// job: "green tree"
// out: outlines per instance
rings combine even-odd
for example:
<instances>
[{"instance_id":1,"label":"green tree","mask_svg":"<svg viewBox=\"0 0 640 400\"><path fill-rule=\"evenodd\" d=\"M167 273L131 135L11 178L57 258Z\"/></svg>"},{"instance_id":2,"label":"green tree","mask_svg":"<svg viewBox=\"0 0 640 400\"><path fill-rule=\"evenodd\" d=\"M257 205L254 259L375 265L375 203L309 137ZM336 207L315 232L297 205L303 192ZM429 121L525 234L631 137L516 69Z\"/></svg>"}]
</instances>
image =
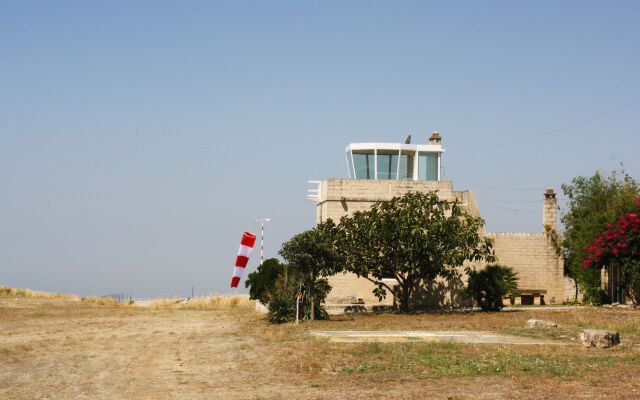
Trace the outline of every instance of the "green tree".
<instances>
[{"instance_id":1,"label":"green tree","mask_svg":"<svg viewBox=\"0 0 640 400\"><path fill-rule=\"evenodd\" d=\"M607 229L608 225L614 223L620 215L632 212L635 206L634 201L640 192L638 183L623 170L609 173L598 171L591 177L580 176L573 179L571 184L563 184L562 189L568 200L568 211L561 218L565 228L562 244L565 262L565 272L574 279L576 286L576 299L579 286L587 303L600 304L603 300L604 292L601 288L600 270L590 268L588 269L581 268L587 255L584 247L595 240L599 232Z\"/></svg>"},{"instance_id":2,"label":"green tree","mask_svg":"<svg viewBox=\"0 0 640 400\"><path fill-rule=\"evenodd\" d=\"M421 285L432 282L439 277L450 279L458 276L457 268L467 261L495 261L491 241L480 234L484 221L466 213L457 202L442 201L435 192L424 193L410 192L403 196L374 204L369 211L357 212L350 216L342 218L339 227L339 247L345 259L345 269L376 284L374 294L380 299L385 298L387 290L393 294L395 303L403 313L411 311L411 293ZM397 285L394 290L383 278L395 278Z\"/></svg>"},{"instance_id":3,"label":"green tree","mask_svg":"<svg viewBox=\"0 0 640 400\"><path fill-rule=\"evenodd\" d=\"M297 268L300 278L300 293L309 311L309 318L314 321L317 316L324 315L320 306L331 289L326 278L342 270L343 261L335 245L337 234L337 228L333 220L329 219L311 229L296 235L283 244L279 253L286 261Z\"/></svg>"},{"instance_id":4,"label":"green tree","mask_svg":"<svg viewBox=\"0 0 640 400\"><path fill-rule=\"evenodd\" d=\"M469 279L468 284L463 293L464 298L473 298L483 311L500 311L503 307L502 298L510 295L514 295L517 287L517 274L509 267L497 265L491 265L480 271L472 270L468 270Z\"/></svg>"},{"instance_id":5,"label":"green tree","mask_svg":"<svg viewBox=\"0 0 640 400\"><path fill-rule=\"evenodd\" d=\"M256 271L249 274L245 283L245 287L250 289L249 294L251 299L257 300L266 305L277 295L284 292L294 292L297 290L296 277L297 271L291 271L292 269L289 265L280 263L276 258L271 258L266 260L258 267Z\"/></svg>"}]
</instances>

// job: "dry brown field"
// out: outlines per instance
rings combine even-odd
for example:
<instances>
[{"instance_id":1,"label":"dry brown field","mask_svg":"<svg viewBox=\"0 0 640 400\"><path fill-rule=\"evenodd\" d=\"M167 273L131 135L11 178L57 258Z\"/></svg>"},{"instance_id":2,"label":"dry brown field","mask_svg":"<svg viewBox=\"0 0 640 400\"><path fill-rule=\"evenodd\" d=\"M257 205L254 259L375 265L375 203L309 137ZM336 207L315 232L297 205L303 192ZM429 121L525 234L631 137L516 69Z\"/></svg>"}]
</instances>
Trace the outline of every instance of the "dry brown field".
<instances>
[{"instance_id":1,"label":"dry brown field","mask_svg":"<svg viewBox=\"0 0 640 400\"><path fill-rule=\"evenodd\" d=\"M433 313L409 315L381 314L336 317L330 321L306 322L299 325L269 326L262 316L247 308L196 309L163 307L127 307L61 298L0 297L0 399L387 399L640 399L640 310L589 308L564 310L538 309L496 313ZM568 344L564 346L462 344L417 342L397 343L333 343L311 336L309 330L479 330L554 339ZM577 334L582 328L606 328L620 331L622 343L613 349L586 349L576 342ZM562 325L557 329L544 328L524 329L524 324L528 318L550 319Z\"/></svg>"}]
</instances>

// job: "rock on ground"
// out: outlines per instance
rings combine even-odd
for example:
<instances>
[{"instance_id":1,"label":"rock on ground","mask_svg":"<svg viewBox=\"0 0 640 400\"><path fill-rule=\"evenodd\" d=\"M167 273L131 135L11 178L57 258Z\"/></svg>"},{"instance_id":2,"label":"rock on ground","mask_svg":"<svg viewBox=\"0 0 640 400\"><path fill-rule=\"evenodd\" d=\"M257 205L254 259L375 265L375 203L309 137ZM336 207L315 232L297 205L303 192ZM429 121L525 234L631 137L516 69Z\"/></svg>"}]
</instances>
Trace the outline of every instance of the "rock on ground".
<instances>
[{"instance_id":1,"label":"rock on ground","mask_svg":"<svg viewBox=\"0 0 640 400\"><path fill-rule=\"evenodd\" d=\"M606 348L614 346L620 343L619 333L614 331L600 330L585 330L580 334L580 338L584 346L588 348L591 347L602 348Z\"/></svg>"},{"instance_id":2,"label":"rock on ground","mask_svg":"<svg viewBox=\"0 0 640 400\"><path fill-rule=\"evenodd\" d=\"M557 328L558 324L552 321L535 319L529 319L526 324L526 326L530 328L537 327L546 327Z\"/></svg>"}]
</instances>

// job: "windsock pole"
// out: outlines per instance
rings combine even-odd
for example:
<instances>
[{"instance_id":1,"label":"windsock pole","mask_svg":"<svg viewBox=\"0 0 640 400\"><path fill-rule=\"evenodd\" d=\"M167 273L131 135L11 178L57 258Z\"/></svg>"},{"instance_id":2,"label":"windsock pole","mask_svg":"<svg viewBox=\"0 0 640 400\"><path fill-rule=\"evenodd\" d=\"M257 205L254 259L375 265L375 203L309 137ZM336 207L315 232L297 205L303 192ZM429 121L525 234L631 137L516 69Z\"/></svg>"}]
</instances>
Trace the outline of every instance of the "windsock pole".
<instances>
[{"instance_id":1,"label":"windsock pole","mask_svg":"<svg viewBox=\"0 0 640 400\"><path fill-rule=\"evenodd\" d=\"M264 228L265 222L269 222L272 220L269 218L258 218L260 219L255 219L254 222L256 223L260 222L261 231L260 252L260 264L261 266L264 260Z\"/></svg>"},{"instance_id":2,"label":"windsock pole","mask_svg":"<svg viewBox=\"0 0 640 400\"><path fill-rule=\"evenodd\" d=\"M231 288L237 288L244 271L249 259L249 257L254 246L256 240L256 236L249 232L244 232L241 241L236 260L235 265L231 282Z\"/></svg>"}]
</instances>

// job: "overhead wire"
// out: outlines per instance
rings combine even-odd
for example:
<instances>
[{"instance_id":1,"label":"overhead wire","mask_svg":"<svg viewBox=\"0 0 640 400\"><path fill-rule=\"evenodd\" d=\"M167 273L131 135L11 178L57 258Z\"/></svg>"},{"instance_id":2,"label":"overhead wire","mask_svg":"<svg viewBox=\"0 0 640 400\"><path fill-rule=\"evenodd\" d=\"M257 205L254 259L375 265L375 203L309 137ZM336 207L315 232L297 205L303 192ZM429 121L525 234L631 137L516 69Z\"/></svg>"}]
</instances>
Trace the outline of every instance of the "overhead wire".
<instances>
[{"instance_id":1,"label":"overhead wire","mask_svg":"<svg viewBox=\"0 0 640 400\"><path fill-rule=\"evenodd\" d=\"M485 206L498 209L506 210L514 212L518 212L532 214L540 214L539 212L535 211L512 208L497 206L489 204L485 204Z\"/></svg>"},{"instance_id":2,"label":"overhead wire","mask_svg":"<svg viewBox=\"0 0 640 400\"><path fill-rule=\"evenodd\" d=\"M506 203L529 203L542 204L542 200L498 200L492 199L476 198L476 200L481 201L487 202Z\"/></svg>"},{"instance_id":3,"label":"overhead wire","mask_svg":"<svg viewBox=\"0 0 640 400\"><path fill-rule=\"evenodd\" d=\"M520 191L532 191L543 192L547 189L533 188L521 188L509 187L499 186L487 185L479 184L469 181L462 180L458 179L457 181L460 182L464 182L475 186L482 187L499 190Z\"/></svg>"},{"instance_id":4,"label":"overhead wire","mask_svg":"<svg viewBox=\"0 0 640 400\"><path fill-rule=\"evenodd\" d=\"M524 142L533 140L556 133L597 120L632 107L640 103L640 99L636 100L609 111L591 116L575 122L553 129L533 135L524 137L510 141L479 147L473 149L463 150L458 152L458 154L490 150Z\"/></svg>"}]
</instances>

